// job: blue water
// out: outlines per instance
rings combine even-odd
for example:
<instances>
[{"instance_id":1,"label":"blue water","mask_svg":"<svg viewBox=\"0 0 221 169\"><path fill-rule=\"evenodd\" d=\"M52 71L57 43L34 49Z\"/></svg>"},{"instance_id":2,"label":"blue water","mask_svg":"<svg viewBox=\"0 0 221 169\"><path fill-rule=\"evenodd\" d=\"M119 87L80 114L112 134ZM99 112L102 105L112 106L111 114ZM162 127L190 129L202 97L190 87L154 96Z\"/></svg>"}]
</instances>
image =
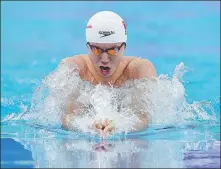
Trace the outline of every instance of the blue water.
<instances>
[{"instance_id":1,"label":"blue water","mask_svg":"<svg viewBox=\"0 0 221 169\"><path fill-rule=\"evenodd\" d=\"M85 26L91 15L101 10L111 10L122 16L126 20L128 31L128 41L125 55L138 56L151 60L155 66L158 74L167 74L172 77L175 66L182 62L192 70L184 75L182 82L185 88L186 99L190 103L197 101L209 101L213 107L216 118L216 122L208 120L196 120L187 124L152 126L145 131L109 140L103 141L98 138L94 138L53 128L46 128L21 121L1 123L1 167L88 167L92 166L97 167L107 166L114 167L174 167L203 168L220 167L220 2L216 1L210 2L119 2L1 2L1 9L1 58L1 119L12 113L19 114L30 107L31 98L35 89L46 75L55 69L62 58L87 52L85 38Z\"/></svg>"}]
</instances>

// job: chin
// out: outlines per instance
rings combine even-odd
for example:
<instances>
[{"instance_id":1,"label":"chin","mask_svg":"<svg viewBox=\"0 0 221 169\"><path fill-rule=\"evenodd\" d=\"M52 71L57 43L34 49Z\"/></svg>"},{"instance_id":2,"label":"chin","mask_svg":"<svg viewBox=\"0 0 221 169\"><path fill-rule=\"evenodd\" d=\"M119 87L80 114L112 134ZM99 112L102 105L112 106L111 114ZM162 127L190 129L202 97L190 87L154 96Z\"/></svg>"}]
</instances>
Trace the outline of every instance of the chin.
<instances>
[{"instance_id":1,"label":"chin","mask_svg":"<svg viewBox=\"0 0 221 169\"><path fill-rule=\"evenodd\" d=\"M106 78L107 78L111 76L112 74L113 73L106 75L101 75Z\"/></svg>"},{"instance_id":2,"label":"chin","mask_svg":"<svg viewBox=\"0 0 221 169\"><path fill-rule=\"evenodd\" d=\"M99 72L100 76L104 77L105 78L111 77L110 76L114 73L108 73L107 75L103 75L103 74Z\"/></svg>"},{"instance_id":3,"label":"chin","mask_svg":"<svg viewBox=\"0 0 221 169\"><path fill-rule=\"evenodd\" d=\"M100 72L100 75L105 78L111 77L113 75L114 71L110 71L109 73L105 75Z\"/></svg>"}]
</instances>

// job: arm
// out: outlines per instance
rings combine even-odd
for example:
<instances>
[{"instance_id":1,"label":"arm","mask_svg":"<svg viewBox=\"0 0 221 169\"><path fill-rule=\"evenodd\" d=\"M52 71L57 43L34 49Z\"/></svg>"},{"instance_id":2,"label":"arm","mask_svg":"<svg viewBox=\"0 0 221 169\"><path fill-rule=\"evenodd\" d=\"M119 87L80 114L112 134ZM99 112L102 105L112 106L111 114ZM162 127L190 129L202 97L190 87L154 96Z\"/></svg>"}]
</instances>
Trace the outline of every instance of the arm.
<instances>
[{"instance_id":1,"label":"arm","mask_svg":"<svg viewBox=\"0 0 221 169\"><path fill-rule=\"evenodd\" d=\"M142 59L143 60L139 61L139 63L136 69L137 69L136 72L135 78L137 79L146 78L152 78L157 77L157 74L154 66L150 61Z\"/></svg>"},{"instance_id":2,"label":"arm","mask_svg":"<svg viewBox=\"0 0 221 169\"><path fill-rule=\"evenodd\" d=\"M73 118L77 116L78 114L78 110L80 109L79 105L75 104L77 103L71 102L69 101L64 107L64 113L61 120L62 122L62 128L66 129L67 130L71 130L73 126L72 125L71 123Z\"/></svg>"},{"instance_id":3,"label":"arm","mask_svg":"<svg viewBox=\"0 0 221 169\"><path fill-rule=\"evenodd\" d=\"M153 78L157 77L157 74L154 66L150 61L142 59L141 61L140 59L136 67L134 79L149 78ZM138 112L137 114L140 121L140 122L136 124L135 129L136 127L136 131L140 131L146 128L147 128L148 124L148 118L146 113L142 112Z\"/></svg>"},{"instance_id":4,"label":"arm","mask_svg":"<svg viewBox=\"0 0 221 169\"><path fill-rule=\"evenodd\" d=\"M141 131L145 129L146 127L147 129L148 123L148 119L146 113L139 112L138 115L138 119L139 117L140 122L135 125L136 132L137 131Z\"/></svg>"},{"instance_id":5,"label":"arm","mask_svg":"<svg viewBox=\"0 0 221 169\"><path fill-rule=\"evenodd\" d=\"M65 98L63 109L63 114L61 118L62 128L69 130L71 130L73 127L71 123L73 118L76 116L80 115L78 114L82 106L80 103L76 102L76 100L79 95L79 94L78 90L74 90L76 91L71 91L69 95ZM76 56L74 57L69 57L64 59L60 62L59 66L63 64L71 66L73 65L77 65L79 67L80 64L82 64L80 58Z\"/></svg>"}]
</instances>

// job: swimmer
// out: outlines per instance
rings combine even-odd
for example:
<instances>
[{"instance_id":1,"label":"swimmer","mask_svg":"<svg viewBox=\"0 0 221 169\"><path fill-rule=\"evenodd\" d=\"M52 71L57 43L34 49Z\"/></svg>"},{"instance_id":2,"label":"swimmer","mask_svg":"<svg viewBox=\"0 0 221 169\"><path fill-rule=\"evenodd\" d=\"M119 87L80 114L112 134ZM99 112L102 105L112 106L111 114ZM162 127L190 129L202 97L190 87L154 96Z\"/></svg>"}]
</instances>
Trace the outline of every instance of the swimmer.
<instances>
[{"instance_id":1,"label":"swimmer","mask_svg":"<svg viewBox=\"0 0 221 169\"><path fill-rule=\"evenodd\" d=\"M109 11L101 11L92 16L89 20L86 27L86 45L89 53L66 58L61 61L62 64L68 64L72 63L76 64L79 68L79 74L82 80L89 81L91 84L96 85L100 84L103 85L110 85L115 87L119 87L123 84L128 80L138 79L145 78L152 78L157 76L156 70L151 62L145 59L141 59L140 57L130 56L124 56L124 52L126 48L127 34L126 24L122 18L117 14L113 12ZM105 137L109 134L114 133L115 127L114 123L109 119L104 119L106 120L95 121L91 127L98 132L101 136ZM77 109L79 109L79 105L73 104L67 104L67 110L62 119L62 127L66 129L70 129L69 125L70 119L77 115ZM135 127L137 131L145 129L148 125L148 121L146 113L141 112L137 114L140 121Z\"/></svg>"}]
</instances>

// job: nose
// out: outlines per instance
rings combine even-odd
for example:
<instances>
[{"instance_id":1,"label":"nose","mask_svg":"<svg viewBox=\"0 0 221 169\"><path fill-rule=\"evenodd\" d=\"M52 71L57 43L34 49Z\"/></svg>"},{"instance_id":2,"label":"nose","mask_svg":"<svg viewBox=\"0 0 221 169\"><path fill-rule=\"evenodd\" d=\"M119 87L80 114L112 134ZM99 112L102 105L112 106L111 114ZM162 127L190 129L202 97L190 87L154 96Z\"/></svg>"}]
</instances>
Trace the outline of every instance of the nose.
<instances>
[{"instance_id":1,"label":"nose","mask_svg":"<svg viewBox=\"0 0 221 169\"><path fill-rule=\"evenodd\" d=\"M108 54L104 53L101 55L101 59L100 60L103 65L105 65L109 63L110 59Z\"/></svg>"},{"instance_id":2,"label":"nose","mask_svg":"<svg viewBox=\"0 0 221 169\"><path fill-rule=\"evenodd\" d=\"M109 62L105 62L101 61L101 62L103 65L107 65L108 63Z\"/></svg>"}]
</instances>

